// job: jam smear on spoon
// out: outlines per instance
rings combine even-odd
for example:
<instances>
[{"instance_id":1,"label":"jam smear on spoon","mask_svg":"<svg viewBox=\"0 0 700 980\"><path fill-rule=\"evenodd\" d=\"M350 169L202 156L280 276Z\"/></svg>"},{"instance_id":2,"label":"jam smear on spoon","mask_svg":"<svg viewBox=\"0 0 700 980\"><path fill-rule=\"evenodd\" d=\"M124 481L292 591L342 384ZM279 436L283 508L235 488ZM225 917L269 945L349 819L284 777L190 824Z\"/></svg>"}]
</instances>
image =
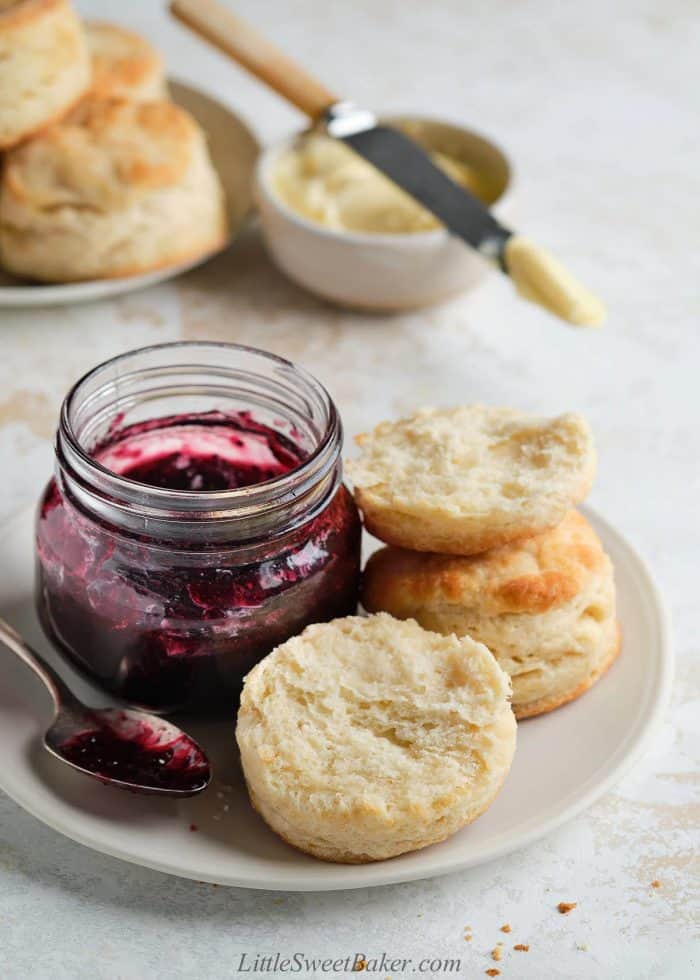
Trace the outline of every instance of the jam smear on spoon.
<instances>
[{"instance_id":1,"label":"jam smear on spoon","mask_svg":"<svg viewBox=\"0 0 700 980\"><path fill-rule=\"evenodd\" d=\"M123 783L150 786L155 790L173 790L186 793L195 791L208 781L210 770L209 763L194 741L182 733L174 739L165 731L159 731L145 722L135 722L123 713L124 725L119 720L119 712L115 712L115 725L101 725L72 736L59 746L60 754L70 762L102 778L106 782L116 781Z\"/></svg>"}]
</instances>

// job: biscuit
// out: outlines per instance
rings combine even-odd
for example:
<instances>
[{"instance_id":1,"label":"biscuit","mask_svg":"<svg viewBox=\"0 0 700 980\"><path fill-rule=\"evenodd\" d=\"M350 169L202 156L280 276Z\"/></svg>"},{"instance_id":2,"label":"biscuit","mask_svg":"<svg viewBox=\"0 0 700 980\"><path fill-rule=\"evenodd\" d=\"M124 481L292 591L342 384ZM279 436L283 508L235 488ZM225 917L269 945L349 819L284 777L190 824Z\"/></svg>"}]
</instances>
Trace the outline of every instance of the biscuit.
<instances>
[{"instance_id":1,"label":"biscuit","mask_svg":"<svg viewBox=\"0 0 700 980\"><path fill-rule=\"evenodd\" d=\"M92 63L92 82L90 92L91 96L97 98L122 97L142 101L154 101L167 99L168 95L164 72L164 62L160 54L142 37L120 26L96 21L89 21L84 24Z\"/></svg>"},{"instance_id":2,"label":"biscuit","mask_svg":"<svg viewBox=\"0 0 700 980\"><path fill-rule=\"evenodd\" d=\"M515 750L516 726L509 702L510 682L486 648L473 640L429 633L412 621L401 622L381 614L367 618L350 617L312 626L277 648L247 675L242 695L236 734L251 802L272 829L294 846L323 860L354 864L380 860L442 841L487 809L507 776Z\"/></svg>"},{"instance_id":3,"label":"biscuit","mask_svg":"<svg viewBox=\"0 0 700 980\"><path fill-rule=\"evenodd\" d=\"M132 275L198 258L221 247L227 236L224 194L210 159L202 129L184 110L168 102L143 103L115 99L85 101L69 118L7 154L0 191L0 259L7 270L19 276L56 282Z\"/></svg>"},{"instance_id":4,"label":"biscuit","mask_svg":"<svg viewBox=\"0 0 700 980\"><path fill-rule=\"evenodd\" d=\"M448 554L471 555L531 535L556 525L570 508L584 498L590 488L595 470L595 453L590 429L581 415L569 414L550 419L536 417L508 409L475 405L447 410L424 409L403 420L381 423L372 432L356 438L362 450L358 459L348 461L347 470L354 484L354 493L368 530L386 543L414 550Z\"/></svg>"},{"instance_id":5,"label":"biscuit","mask_svg":"<svg viewBox=\"0 0 700 980\"><path fill-rule=\"evenodd\" d=\"M85 94L90 83L90 59L82 26L68 0L1 0L0 5L0 151L13 146L62 116Z\"/></svg>"},{"instance_id":6,"label":"biscuit","mask_svg":"<svg viewBox=\"0 0 700 980\"><path fill-rule=\"evenodd\" d=\"M511 678L513 689L512 705L518 719L548 711L579 696L595 682L613 661L619 649L612 565L593 529L582 515L572 510L557 527L523 541L470 557L434 555L384 547L370 558L364 573L362 603L368 611L384 610L399 618L415 618L424 628L445 634L467 635L485 644Z\"/></svg>"}]
</instances>

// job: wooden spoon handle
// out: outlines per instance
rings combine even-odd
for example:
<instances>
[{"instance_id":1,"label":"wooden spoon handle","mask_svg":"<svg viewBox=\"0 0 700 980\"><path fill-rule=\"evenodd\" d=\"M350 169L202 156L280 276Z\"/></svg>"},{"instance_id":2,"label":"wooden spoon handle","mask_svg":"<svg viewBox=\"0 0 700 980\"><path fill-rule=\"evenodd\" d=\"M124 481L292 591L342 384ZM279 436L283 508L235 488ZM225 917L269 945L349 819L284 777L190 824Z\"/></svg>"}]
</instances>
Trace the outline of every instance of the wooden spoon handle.
<instances>
[{"instance_id":1,"label":"wooden spoon handle","mask_svg":"<svg viewBox=\"0 0 700 980\"><path fill-rule=\"evenodd\" d=\"M338 101L337 97L297 64L288 58L274 45L250 26L229 11L215 0L174 0L169 7L173 15L201 36L219 48L279 94L313 119L318 118L328 106Z\"/></svg>"}]
</instances>

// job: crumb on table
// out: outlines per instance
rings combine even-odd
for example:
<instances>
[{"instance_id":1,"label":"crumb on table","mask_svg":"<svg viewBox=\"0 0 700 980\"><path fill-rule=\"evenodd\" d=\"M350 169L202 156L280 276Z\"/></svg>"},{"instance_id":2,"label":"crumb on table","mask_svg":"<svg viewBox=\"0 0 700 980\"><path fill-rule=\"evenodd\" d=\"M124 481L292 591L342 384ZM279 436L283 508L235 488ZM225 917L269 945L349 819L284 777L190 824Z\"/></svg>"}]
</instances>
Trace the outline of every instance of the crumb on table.
<instances>
[{"instance_id":1,"label":"crumb on table","mask_svg":"<svg viewBox=\"0 0 700 980\"><path fill-rule=\"evenodd\" d=\"M511 925L508 923L506 923L501 926L501 931L504 933L510 933L511 931Z\"/></svg>"},{"instance_id":2,"label":"crumb on table","mask_svg":"<svg viewBox=\"0 0 700 980\"><path fill-rule=\"evenodd\" d=\"M530 948L529 944L528 944L519 943L514 945L514 950L527 952Z\"/></svg>"},{"instance_id":3,"label":"crumb on table","mask_svg":"<svg viewBox=\"0 0 700 980\"><path fill-rule=\"evenodd\" d=\"M494 977L500 975L500 970L496 968L490 968L485 971L485 972L487 976Z\"/></svg>"},{"instance_id":4,"label":"crumb on table","mask_svg":"<svg viewBox=\"0 0 700 980\"><path fill-rule=\"evenodd\" d=\"M562 914L567 914L577 907L577 902L559 902L557 907L558 911Z\"/></svg>"},{"instance_id":5,"label":"crumb on table","mask_svg":"<svg viewBox=\"0 0 700 980\"><path fill-rule=\"evenodd\" d=\"M651 887L654 889L658 889L661 887L661 883L658 879L654 879L651 883Z\"/></svg>"},{"instance_id":6,"label":"crumb on table","mask_svg":"<svg viewBox=\"0 0 700 980\"><path fill-rule=\"evenodd\" d=\"M491 952L491 956L494 961L499 961L502 957L502 950L500 946L496 946Z\"/></svg>"}]
</instances>

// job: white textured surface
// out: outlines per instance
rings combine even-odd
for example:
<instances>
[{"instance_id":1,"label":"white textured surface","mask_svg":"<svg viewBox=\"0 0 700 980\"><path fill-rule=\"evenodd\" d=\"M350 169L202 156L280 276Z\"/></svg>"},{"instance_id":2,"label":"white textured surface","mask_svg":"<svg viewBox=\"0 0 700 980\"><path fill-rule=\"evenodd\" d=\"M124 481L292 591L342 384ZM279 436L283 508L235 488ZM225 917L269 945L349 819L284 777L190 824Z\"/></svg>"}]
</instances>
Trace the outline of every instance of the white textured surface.
<instances>
[{"instance_id":1,"label":"white textured surface","mask_svg":"<svg viewBox=\"0 0 700 980\"><path fill-rule=\"evenodd\" d=\"M50 437L61 396L75 377L106 356L146 343L201 336L256 344L294 357L325 380L341 407L349 434L423 403L447 404L478 399L547 412L582 410L591 419L600 449L600 471L591 501L646 553L665 591L673 620L678 662L673 707L654 749L612 794L545 842L481 869L429 882L342 894L277 896L202 886L153 874L88 852L41 826L6 799L0 799L0 976L5 980L186 978L214 980L240 975L240 954L300 951L315 957L387 953L405 957L461 957L460 977L477 977L496 965L504 978L689 978L698 974L698 805L697 558L700 548L698 456L700 268L697 259L700 189L696 99L698 11L692 0L561 3L498 0L494 3L344 0L321 6L317 0L237 0L235 5L338 89L380 109L431 111L480 127L507 147L519 171L521 228L559 253L610 304L610 321L600 333L575 332L514 299L506 282L494 280L471 297L411 316L375 319L325 307L289 284L268 264L254 238L184 280L114 301L76 309L0 313L0 461L4 482L0 518L34 499L51 464ZM282 103L164 18L157 2L87 0L79 6L93 16L118 17L164 47L173 71L231 101L267 140L289 131L299 118ZM566 918L555 911L560 899L579 903ZM504 940L503 960L493 964L488 951ZM511 951L516 942L530 943L529 953ZM388 970L368 975L397 978L403 974Z\"/></svg>"}]
</instances>

